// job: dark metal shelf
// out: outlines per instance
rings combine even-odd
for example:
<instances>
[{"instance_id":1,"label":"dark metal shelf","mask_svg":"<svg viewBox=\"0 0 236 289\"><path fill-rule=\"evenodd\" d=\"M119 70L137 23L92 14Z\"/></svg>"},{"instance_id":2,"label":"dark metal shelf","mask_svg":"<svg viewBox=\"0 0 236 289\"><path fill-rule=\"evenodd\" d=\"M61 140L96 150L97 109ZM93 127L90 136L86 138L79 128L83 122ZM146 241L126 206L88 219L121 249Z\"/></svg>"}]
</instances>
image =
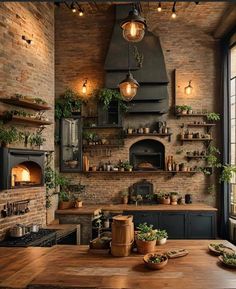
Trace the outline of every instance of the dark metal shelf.
<instances>
[{"instance_id":1,"label":"dark metal shelf","mask_svg":"<svg viewBox=\"0 0 236 289\"><path fill-rule=\"evenodd\" d=\"M129 138L132 137L146 136L146 137L150 136L157 137L168 137L168 140L170 143L171 139L172 133L141 133L143 134L139 133L133 133L131 134L125 134L125 137Z\"/></svg>"},{"instance_id":2,"label":"dark metal shelf","mask_svg":"<svg viewBox=\"0 0 236 289\"><path fill-rule=\"evenodd\" d=\"M2 98L4 99L0 99L1 102L12 105L16 106L21 107L27 108L40 111L41 110L51 110L51 107L49 105L45 104L38 104L34 102L22 99L14 98Z\"/></svg>"}]
</instances>

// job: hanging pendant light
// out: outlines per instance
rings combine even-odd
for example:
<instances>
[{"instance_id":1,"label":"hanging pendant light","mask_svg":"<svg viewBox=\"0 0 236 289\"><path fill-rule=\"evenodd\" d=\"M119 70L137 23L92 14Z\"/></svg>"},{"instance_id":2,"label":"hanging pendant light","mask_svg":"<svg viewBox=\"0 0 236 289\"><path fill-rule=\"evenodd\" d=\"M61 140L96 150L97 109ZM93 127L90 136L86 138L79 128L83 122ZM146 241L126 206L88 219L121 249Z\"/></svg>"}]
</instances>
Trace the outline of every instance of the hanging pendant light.
<instances>
[{"instance_id":1,"label":"hanging pendant light","mask_svg":"<svg viewBox=\"0 0 236 289\"><path fill-rule=\"evenodd\" d=\"M140 85L139 84L134 78L131 72L130 71L130 44L128 44L128 74L127 74L125 79L119 83L119 87L121 95L123 99L123 100L128 102L132 100L135 96L137 94L137 90Z\"/></svg>"},{"instance_id":2,"label":"hanging pendant light","mask_svg":"<svg viewBox=\"0 0 236 289\"><path fill-rule=\"evenodd\" d=\"M121 24L121 28L123 29L123 37L129 42L139 42L143 39L145 32L146 27L146 23L145 19L140 16L138 10L134 8L130 11L128 17L127 17L123 20Z\"/></svg>"},{"instance_id":3,"label":"hanging pendant light","mask_svg":"<svg viewBox=\"0 0 236 289\"><path fill-rule=\"evenodd\" d=\"M123 100L128 102L132 100L137 93L137 90L140 85L139 84L133 77L132 73L129 71L124 80L120 82L119 86L120 92L122 96Z\"/></svg>"}]
</instances>

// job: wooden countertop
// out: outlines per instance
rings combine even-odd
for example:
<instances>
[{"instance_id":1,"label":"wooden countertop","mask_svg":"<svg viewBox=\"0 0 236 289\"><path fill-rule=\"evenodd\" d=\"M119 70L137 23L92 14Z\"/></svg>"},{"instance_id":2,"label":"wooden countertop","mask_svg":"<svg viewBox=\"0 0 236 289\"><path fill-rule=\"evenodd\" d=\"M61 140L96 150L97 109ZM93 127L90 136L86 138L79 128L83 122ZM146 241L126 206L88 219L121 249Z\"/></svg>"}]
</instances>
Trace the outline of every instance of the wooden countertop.
<instances>
[{"instance_id":1,"label":"wooden countertop","mask_svg":"<svg viewBox=\"0 0 236 289\"><path fill-rule=\"evenodd\" d=\"M0 248L1 263L0 264L0 288L9 288L50 289L54 288L67 289L71 288L82 289L103 289L107 288L112 289L132 289L136 288L143 289L157 289L161 288L176 289L184 288L193 289L211 289L235 288L235 281L236 271L225 267L219 262L217 257L210 254L207 248L209 243L216 242L221 242L236 249L233 245L226 241L219 240L215 241L209 240L168 240L167 244L156 247L158 252L164 252L168 250L179 248L186 248L190 254L182 258L173 259L169 261L166 267L159 271L153 271L146 268L143 262L143 255L133 254L128 257L120 258L116 258L108 254L93 254L88 252L88 246L57 245L51 248Z\"/></svg>"},{"instance_id":2,"label":"wooden countertop","mask_svg":"<svg viewBox=\"0 0 236 289\"><path fill-rule=\"evenodd\" d=\"M101 210L121 213L124 211L217 211L217 208L204 204L200 203L193 203L195 204L177 205L138 205L139 206L131 205L124 205L120 204L114 205L106 205L108 204L100 205L84 205L83 207L64 210L56 210L56 214L65 215L77 215L90 214L95 215L102 211Z\"/></svg>"}]
</instances>

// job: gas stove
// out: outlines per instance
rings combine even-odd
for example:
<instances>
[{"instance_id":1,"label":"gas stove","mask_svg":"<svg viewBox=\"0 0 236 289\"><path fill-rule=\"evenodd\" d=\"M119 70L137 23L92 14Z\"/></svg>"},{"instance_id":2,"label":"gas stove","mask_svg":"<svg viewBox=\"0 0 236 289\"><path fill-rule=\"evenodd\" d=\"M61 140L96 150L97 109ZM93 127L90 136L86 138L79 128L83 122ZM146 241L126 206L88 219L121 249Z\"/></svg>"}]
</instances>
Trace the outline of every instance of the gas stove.
<instances>
[{"instance_id":1,"label":"gas stove","mask_svg":"<svg viewBox=\"0 0 236 289\"><path fill-rule=\"evenodd\" d=\"M50 229L41 229L37 232L32 232L27 234L22 237L17 238L9 237L0 242L0 247L24 247L35 246L46 247L50 247L56 244L56 239L57 241L56 234L56 230Z\"/></svg>"}]
</instances>

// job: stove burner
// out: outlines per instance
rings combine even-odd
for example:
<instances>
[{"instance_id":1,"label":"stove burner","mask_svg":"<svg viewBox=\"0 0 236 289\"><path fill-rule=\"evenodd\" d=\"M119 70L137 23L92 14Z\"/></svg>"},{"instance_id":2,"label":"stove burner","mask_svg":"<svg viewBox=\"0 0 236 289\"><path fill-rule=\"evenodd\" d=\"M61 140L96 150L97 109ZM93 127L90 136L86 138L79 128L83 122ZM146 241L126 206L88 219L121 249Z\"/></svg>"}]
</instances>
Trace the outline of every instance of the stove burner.
<instances>
[{"instance_id":1,"label":"stove burner","mask_svg":"<svg viewBox=\"0 0 236 289\"><path fill-rule=\"evenodd\" d=\"M26 247L33 246L50 247L56 244L56 230L50 229L41 229L37 232L32 232L24 236L19 238L15 238L9 237L4 240L0 242L0 247Z\"/></svg>"}]
</instances>

